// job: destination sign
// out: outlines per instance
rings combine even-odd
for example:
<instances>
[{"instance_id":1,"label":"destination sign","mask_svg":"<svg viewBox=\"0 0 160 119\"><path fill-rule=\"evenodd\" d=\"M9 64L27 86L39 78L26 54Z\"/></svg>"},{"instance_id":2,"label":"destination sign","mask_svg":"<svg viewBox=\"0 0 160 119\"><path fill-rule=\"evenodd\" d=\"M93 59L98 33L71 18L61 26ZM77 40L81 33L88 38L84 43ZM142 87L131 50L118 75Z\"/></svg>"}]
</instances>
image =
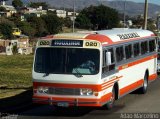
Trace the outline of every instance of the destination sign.
<instances>
[{"instance_id":1,"label":"destination sign","mask_svg":"<svg viewBox=\"0 0 160 119\"><path fill-rule=\"evenodd\" d=\"M122 40L127 39L141 37L137 34L139 33L133 32L135 33L122 34L118 34L117 36Z\"/></svg>"},{"instance_id":2,"label":"destination sign","mask_svg":"<svg viewBox=\"0 0 160 119\"><path fill-rule=\"evenodd\" d=\"M41 46L49 46L50 45L50 41L46 40L43 40L39 41L38 45Z\"/></svg>"},{"instance_id":3,"label":"destination sign","mask_svg":"<svg viewBox=\"0 0 160 119\"><path fill-rule=\"evenodd\" d=\"M79 40L53 40L52 42L52 46L66 46L79 47L83 47L83 41Z\"/></svg>"}]
</instances>

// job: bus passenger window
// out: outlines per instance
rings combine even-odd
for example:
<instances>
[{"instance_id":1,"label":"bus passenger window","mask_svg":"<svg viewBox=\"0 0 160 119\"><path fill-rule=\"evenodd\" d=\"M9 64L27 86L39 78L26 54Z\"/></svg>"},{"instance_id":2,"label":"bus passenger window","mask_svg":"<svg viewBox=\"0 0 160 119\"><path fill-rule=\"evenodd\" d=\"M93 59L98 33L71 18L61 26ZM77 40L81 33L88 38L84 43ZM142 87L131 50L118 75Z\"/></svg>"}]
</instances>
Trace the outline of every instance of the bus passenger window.
<instances>
[{"instance_id":1,"label":"bus passenger window","mask_svg":"<svg viewBox=\"0 0 160 119\"><path fill-rule=\"evenodd\" d=\"M116 50L116 56L117 62L119 62L123 60L124 59L123 46L119 46L121 47L117 47Z\"/></svg>"},{"instance_id":2,"label":"bus passenger window","mask_svg":"<svg viewBox=\"0 0 160 119\"><path fill-rule=\"evenodd\" d=\"M111 63L114 63L115 62L114 53L113 49L112 48L107 50L110 52L111 52Z\"/></svg>"},{"instance_id":3,"label":"bus passenger window","mask_svg":"<svg viewBox=\"0 0 160 119\"><path fill-rule=\"evenodd\" d=\"M148 50L147 41L143 42L141 42L141 54L143 54L147 53Z\"/></svg>"},{"instance_id":4,"label":"bus passenger window","mask_svg":"<svg viewBox=\"0 0 160 119\"><path fill-rule=\"evenodd\" d=\"M149 43L149 52L153 52L154 51L156 47L155 40L150 40Z\"/></svg>"},{"instance_id":5,"label":"bus passenger window","mask_svg":"<svg viewBox=\"0 0 160 119\"><path fill-rule=\"evenodd\" d=\"M128 59L132 57L132 45L130 44L131 45L126 45L125 48L126 59Z\"/></svg>"},{"instance_id":6,"label":"bus passenger window","mask_svg":"<svg viewBox=\"0 0 160 119\"><path fill-rule=\"evenodd\" d=\"M107 71L110 71L115 69L115 59L114 52L113 48L111 48L106 50L105 50L103 54L103 58L104 56L103 61L103 73ZM106 53L107 52L111 52L111 65L107 66L106 65L106 55L105 57Z\"/></svg>"},{"instance_id":7,"label":"bus passenger window","mask_svg":"<svg viewBox=\"0 0 160 119\"><path fill-rule=\"evenodd\" d=\"M134 57L138 56L140 54L140 50L139 43L135 43L133 46L134 50Z\"/></svg>"}]
</instances>

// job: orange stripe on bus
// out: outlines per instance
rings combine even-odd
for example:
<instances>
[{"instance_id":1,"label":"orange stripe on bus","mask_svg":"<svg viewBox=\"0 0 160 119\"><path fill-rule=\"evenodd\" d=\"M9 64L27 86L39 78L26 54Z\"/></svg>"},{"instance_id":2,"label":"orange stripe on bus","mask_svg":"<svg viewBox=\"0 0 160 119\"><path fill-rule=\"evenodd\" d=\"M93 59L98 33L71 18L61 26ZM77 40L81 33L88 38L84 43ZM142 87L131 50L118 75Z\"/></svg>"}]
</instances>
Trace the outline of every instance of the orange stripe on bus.
<instances>
[{"instance_id":1,"label":"orange stripe on bus","mask_svg":"<svg viewBox=\"0 0 160 119\"><path fill-rule=\"evenodd\" d=\"M120 90L120 96L121 96L129 92L130 91L134 90L134 89L143 85L144 80L143 79L138 81L134 83L132 83L132 84L125 87L121 89Z\"/></svg>"},{"instance_id":2,"label":"orange stripe on bus","mask_svg":"<svg viewBox=\"0 0 160 119\"><path fill-rule=\"evenodd\" d=\"M157 74L153 74L149 76L148 80L151 81L156 79L158 75Z\"/></svg>"},{"instance_id":3,"label":"orange stripe on bus","mask_svg":"<svg viewBox=\"0 0 160 119\"><path fill-rule=\"evenodd\" d=\"M102 86L110 82L114 81L123 77L124 76L118 76L120 77L116 76L116 78L114 78L108 81L103 83Z\"/></svg>"},{"instance_id":4,"label":"orange stripe on bus","mask_svg":"<svg viewBox=\"0 0 160 119\"><path fill-rule=\"evenodd\" d=\"M85 39L89 39L96 40L102 43L105 42L109 43L107 44L112 44L113 42L110 38L104 35L98 34L91 34L86 37L85 38Z\"/></svg>"},{"instance_id":5,"label":"orange stripe on bus","mask_svg":"<svg viewBox=\"0 0 160 119\"><path fill-rule=\"evenodd\" d=\"M108 85L104 87L102 87L102 90L109 89L107 88L113 87L114 83L110 84L112 85Z\"/></svg>"},{"instance_id":6,"label":"orange stripe on bus","mask_svg":"<svg viewBox=\"0 0 160 119\"><path fill-rule=\"evenodd\" d=\"M72 98L74 97L68 98L60 97L56 97L42 96L33 95L33 102L34 102L36 103L36 100L40 100L41 101L37 101L37 103L39 103L48 104L50 99L50 101L56 101L55 102L55 103L53 102L53 104L55 104L58 102L63 102L61 101L68 102L75 102L76 104L75 100L77 100L78 106L103 106L101 105L109 101L112 93L107 93L109 94L106 94L100 98L99 99L87 98L82 98L78 97ZM88 103L93 102L95 102L95 104L87 104L88 101ZM84 101L86 104L83 104Z\"/></svg>"},{"instance_id":7,"label":"orange stripe on bus","mask_svg":"<svg viewBox=\"0 0 160 119\"><path fill-rule=\"evenodd\" d=\"M41 86L44 87L51 87L66 88L88 88L92 89L92 90L97 92L102 91L102 88L107 87L109 85L117 81L119 81L119 77L120 78L124 76L121 76L117 77L102 84L94 84L96 85L92 84L70 84L56 83L52 83L38 82L33 82L33 87L36 88ZM113 80L114 82L112 82Z\"/></svg>"},{"instance_id":8,"label":"orange stripe on bus","mask_svg":"<svg viewBox=\"0 0 160 119\"><path fill-rule=\"evenodd\" d=\"M67 97L61 96L63 97L46 96L33 95L33 102L37 103L48 104L49 104L49 100L52 100L54 105L55 104L57 104L56 102L66 101L67 102L75 102L76 99L78 102L78 106L101 106L110 100L111 96L112 93L108 93L106 94L100 98L99 99L95 98L85 97L87 98L76 97L72 98L74 97ZM143 79L142 79L138 81L121 89L119 90L120 94L119 92L120 96L121 96L128 93L129 92L143 85L144 81ZM149 76L149 80L152 80L156 78L157 74L154 74ZM107 87L103 87L106 88L113 86L114 85L110 85ZM38 83L35 83L33 84L39 86ZM42 83L42 86L44 86L47 84L44 85L44 83ZM83 104L84 101L87 104ZM93 105L92 103L93 101ZM54 102L55 100L55 103ZM89 103L91 104L88 104Z\"/></svg>"},{"instance_id":9,"label":"orange stripe on bus","mask_svg":"<svg viewBox=\"0 0 160 119\"><path fill-rule=\"evenodd\" d=\"M90 84L67 84L55 83L51 83L37 82L33 82L34 89L35 88L37 88L38 86L42 86L46 87L44 86L49 87L53 87L68 88L89 88L95 91L101 91L101 85L99 84L94 84L96 85Z\"/></svg>"},{"instance_id":10,"label":"orange stripe on bus","mask_svg":"<svg viewBox=\"0 0 160 119\"><path fill-rule=\"evenodd\" d=\"M100 102L104 103L110 100L112 93L107 93L109 94L105 94L105 95L101 97Z\"/></svg>"},{"instance_id":11,"label":"orange stripe on bus","mask_svg":"<svg viewBox=\"0 0 160 119\"><path fill-rule=\"evenodd\" d=\"M102 88L112 84L115 84L113 83L120 80L116 80L114 81L113 81L104 85L102 85Z\"/></svg>"},{"instance_id":12,"label":"orange stripe on bus","mask_svg":"<svg viewBox=\"0 0 160 119\"><path fill-rule=\"evenodd\" d=\"M33 87L36 88L41 86L44 87L51 87L66 88L88 88L92 89L92 90L97 92L102 91L102 88L104 87L108 87L106 86L110 85L110 83L104 86L100 85L100 84L95 85L83 84L64 84L50 83L37 82L33 82Z\"/></svg>"},{"instance_id":13,"label":"orange stripe on bus","mask_svg":"<svg viewBox=\"0 0 160 119\"><path fill-rule=\"evenodd\" d=\"M157 55L153 55L148 57L135 61L136 62L132 62L121 66L119 66L119 70L122 70L135 65L142 63L155 58L157 57Z\"/></svg>"},{"instance_id":14,"label":"orange stripe on bus","mask_svg":"<svg viewBox=\"0 0 160 119\"><path fill-rule=\"evenodd\" d=\"M68 101L75 101L73 100L78 99L82 101L87 101L85 102L90 101L94 101L92 102L97 101L100 99L86 98L81 98L77 97L79 98L75 97L61 97L47 96L40 96L34 95L33 98L37 98L47 100L51 99L49 100L61 101L65 101L63 100Z\"/></svg>"}]
</instances>

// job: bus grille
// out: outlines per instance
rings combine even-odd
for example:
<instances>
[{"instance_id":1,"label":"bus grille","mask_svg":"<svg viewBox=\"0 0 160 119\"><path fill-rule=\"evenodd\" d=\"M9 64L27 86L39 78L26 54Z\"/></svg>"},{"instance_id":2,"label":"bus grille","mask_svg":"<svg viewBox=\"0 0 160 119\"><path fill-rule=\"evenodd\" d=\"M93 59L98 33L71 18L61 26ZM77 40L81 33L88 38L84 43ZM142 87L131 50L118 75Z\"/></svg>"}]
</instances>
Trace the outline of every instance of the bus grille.
<instances>
[{"instance_id":1,"label":"bus grille","mask_svg":"<svg viewBox=\"0 0 160 119\"><path fill-rule=\"evenodd\" d=\"M55 95L80 95L80 89L74 88L49 88L48 94Z\"/></svg>"}]
</instances>

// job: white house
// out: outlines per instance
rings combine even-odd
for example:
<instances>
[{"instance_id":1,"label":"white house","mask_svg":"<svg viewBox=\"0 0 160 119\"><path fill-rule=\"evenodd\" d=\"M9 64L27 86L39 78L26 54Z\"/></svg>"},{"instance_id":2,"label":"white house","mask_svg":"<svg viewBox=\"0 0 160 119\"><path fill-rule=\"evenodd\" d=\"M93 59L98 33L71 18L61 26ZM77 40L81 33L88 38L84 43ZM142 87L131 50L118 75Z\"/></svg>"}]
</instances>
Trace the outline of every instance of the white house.
<instances>
[{"instance_id":1,"label":"white house","mask_svg":"<svg viewBox=\"0 0 160 119\"><path fill-rule=\"evenodd\" d=\"M62 18L66 18L67 14L65 13L68 13L64 10L56 10L56 12L57 16Z\"/></svg>"}]
</instances>

